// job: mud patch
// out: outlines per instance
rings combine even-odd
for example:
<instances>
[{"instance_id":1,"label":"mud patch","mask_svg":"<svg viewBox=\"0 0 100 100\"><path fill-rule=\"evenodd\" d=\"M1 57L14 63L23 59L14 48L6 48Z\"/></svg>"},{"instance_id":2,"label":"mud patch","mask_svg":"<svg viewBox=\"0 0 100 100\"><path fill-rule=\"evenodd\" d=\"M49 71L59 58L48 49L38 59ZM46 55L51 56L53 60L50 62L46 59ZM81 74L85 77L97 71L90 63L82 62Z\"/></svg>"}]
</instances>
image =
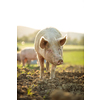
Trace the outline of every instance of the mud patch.
<instances>
[{"instance_id":1,"label":"mud patch","mask_svg":"<svg viewBox=\"0 0 100 100\"><path fill-rule=\"evenodd\" d=\"M65 92L70 93L70 94L75 96L77 95L81 95L79 96L84 97L84 69L80 67L80 68L75 71L76 67L69 66L69 67L65 69L67 70L62 70L62 72L60 68L60 72L58 71L56 71L56 78L53 79L49 79L50 75L50 72L45 72L44 74L44 78L42 81L39 77L40 73L40 71L36 69L19 68L17 68L17 77L18 75L17 80L17 100L51 100L51 96L50 98L51 92L52 94L54 90L61 90ZM75 100L80 100L78 99L77 99ZM71 100L70 98L69 100Z\"/></svg>"}]
</instances>

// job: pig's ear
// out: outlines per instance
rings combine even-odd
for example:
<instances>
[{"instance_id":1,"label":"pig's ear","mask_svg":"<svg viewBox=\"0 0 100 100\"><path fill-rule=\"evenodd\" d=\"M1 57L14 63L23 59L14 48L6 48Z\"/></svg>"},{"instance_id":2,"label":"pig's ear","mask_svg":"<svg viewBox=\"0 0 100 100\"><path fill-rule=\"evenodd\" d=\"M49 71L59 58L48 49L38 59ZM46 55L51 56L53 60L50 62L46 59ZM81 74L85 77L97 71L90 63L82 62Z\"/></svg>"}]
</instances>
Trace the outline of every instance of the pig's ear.
<instances>
[{"instance_id":1,"label":"pig's ear","mask_svg":"<svg viewBox=\"0 0 100 100\"><path fill-rule=\"evenodd\" d=\"M40 40L40 44L39 42L41 48L44 49L46 46L48 42L43 36L42 36Z\"/></svg>"},{"instance_id":2,"label":"pig's ear","mask_svg":"<svg viewBox=\"0 0 100 100\"><path fill-rule=\"evenodd\" d=\"M63 37L58 39L59 42L62 47L66 42L67 36L68 35L66 35Z\"/></svg>"}]
</instances>

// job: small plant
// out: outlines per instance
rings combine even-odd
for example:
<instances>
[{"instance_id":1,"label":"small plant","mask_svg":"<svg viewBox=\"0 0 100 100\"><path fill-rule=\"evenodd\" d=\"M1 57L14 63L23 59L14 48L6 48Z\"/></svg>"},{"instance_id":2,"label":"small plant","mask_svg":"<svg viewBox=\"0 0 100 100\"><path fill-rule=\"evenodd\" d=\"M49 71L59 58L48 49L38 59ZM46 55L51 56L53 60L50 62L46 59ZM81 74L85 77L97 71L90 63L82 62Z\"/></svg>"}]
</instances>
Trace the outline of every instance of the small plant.
<instances>
[{"instance_id":1,"label":"small plant","mask_svg":"<svg viewBox=\"0 0 100 100\"><path fill-rule=\"evenodd\" d=\"M31 95L30 96L34 93L32 93L32 90L29 86L29 89L27 89L27 95Z\"/></svg>"},{"instance_id":2,"label":"small plant","mask_svg":"<svg viewBox=\"0 0 100 100\"><path fill-rule=\"evenodd\" d=\"M48 95L50 92L50 90L48 90L47 93Z\"/></svg>"},{"instance_id":3,"label":"small plant","mask_svg":"<svg viewBox=\"0 0 100 100\"><path fill-rule=\"evenodd\" d=\"M26 71L22 71L22 74L26 73L24 72Z\"/></svg>"},{"instance_id":4,"label":"small plant","mask_svg":"<svg viewBox=\"0 0 100 100\"><path fill-rule=\"evenodd\" d=\"M33 84L35 88L37 85Z\"/></svg>"},{"instance_id":5,"label":"small plant","mask_svg":"<svg viewBox=\"0 0 100 100\"><path fill-rule=\"evenodd\" d=\"M35 73L34 69L33 72L34 73Z\"/></svg>"},{"instance_id":6,"label":"small plant","mask_svg":"<svg viewBox=\"0 0 100 100\"><path fill-rule=\"evenodd\" d=\"M32 73L30 72L27 73L28 75Z\"/></svg>"},{"instance_id":7,"label":"small plant","mask_svg":"<svg viewBox=\"0 0 100 100\"><path fill-rule=\"evenodd\" d=\"M45 96L42 97L45 98Z\"/></svg>"},{"instance_id":8,"label":"small plant","mask_svg":"<svg viewBox=\"0 0 100 100\"><path fill-rule=\"evenodd\" d=\"M22 65L17 63L17 67L20 68L22 67Z\"/></svg>"},{"instance_id":9,"label":"small plant","mask_svg":"<svg viewBox=\"0 0 100 100\"><path fill-rule=\"evenodd\" d=\"M17 73L17 77L20 76L20 73Z\"/></svg>"}]
</instances>

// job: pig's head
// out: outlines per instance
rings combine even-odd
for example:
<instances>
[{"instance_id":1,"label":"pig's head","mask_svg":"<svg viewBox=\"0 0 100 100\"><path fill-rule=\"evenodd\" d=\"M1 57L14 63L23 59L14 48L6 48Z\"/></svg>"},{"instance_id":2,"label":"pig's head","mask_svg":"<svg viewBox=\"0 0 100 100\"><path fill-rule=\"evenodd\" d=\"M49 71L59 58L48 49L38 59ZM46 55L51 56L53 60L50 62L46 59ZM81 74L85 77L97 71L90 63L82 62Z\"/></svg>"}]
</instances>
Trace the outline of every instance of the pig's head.
<instances>
[{"instance_id":1,"label":"pig's head","mask_svg":"<svg viewBox=\"0 0 100 100\"><path fill-rule=\"evenodd\" d=\"M64 37L59 38L55 39L57 38L47 39L42 36L43 37L41 37L39 45L40 45L40 48L44 49L44 56L46 60L52 64L57 65L59 65L63 63L62 55L63 51L63 45L65 44L66 40L66 36L67 38L66 34Z\"/></svg>"}]
</instances>

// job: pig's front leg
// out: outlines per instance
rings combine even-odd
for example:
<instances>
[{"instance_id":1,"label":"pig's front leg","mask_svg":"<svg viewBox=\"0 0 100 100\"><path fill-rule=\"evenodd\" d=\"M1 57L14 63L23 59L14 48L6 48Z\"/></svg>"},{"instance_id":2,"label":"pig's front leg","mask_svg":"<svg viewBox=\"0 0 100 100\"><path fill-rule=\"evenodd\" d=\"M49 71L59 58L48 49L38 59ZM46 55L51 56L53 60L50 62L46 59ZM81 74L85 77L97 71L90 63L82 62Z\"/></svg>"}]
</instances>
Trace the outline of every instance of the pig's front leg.
<instances>
[{"instance_id":1,"label":"pig's front leg","mask_svg":"<svg viewBox=\"0 0 100 100\"><path fill-rule=\"evenodd\" d=\"M25 64L26 59L24 58L21 59L22 65L24 68Z\"/></svg>"},{"instance_id":2,"label":"pig's front leg","mask_svg":"<svg viewBox=\"0 0 100 100\"><path fill-rule=\"evenodd\" d=\"M46 70L49 71L49 63L50 62L46 61Z\"/></svg>"},{"instance_id":3,"label":"pig's front leg","mask_svg":"<svg viewBox=\"0 0 100 100\"><path fill-rule=\"evenodd\" d=\"M54 65L53 64L51 68L50 79L55 78L55 74L56 66Z\"/></svg>"},{"instance_id":4,"label":"pig's front leg","mask_svg":"<svg viewBox=\"0 0 100 100\"><path fill-rule=\"evenodd\" d=\"M43 79L44 71L44 58L40 55L38 53L38 59L40 66L40 78Z\"/></svg>"}]
</instances>

